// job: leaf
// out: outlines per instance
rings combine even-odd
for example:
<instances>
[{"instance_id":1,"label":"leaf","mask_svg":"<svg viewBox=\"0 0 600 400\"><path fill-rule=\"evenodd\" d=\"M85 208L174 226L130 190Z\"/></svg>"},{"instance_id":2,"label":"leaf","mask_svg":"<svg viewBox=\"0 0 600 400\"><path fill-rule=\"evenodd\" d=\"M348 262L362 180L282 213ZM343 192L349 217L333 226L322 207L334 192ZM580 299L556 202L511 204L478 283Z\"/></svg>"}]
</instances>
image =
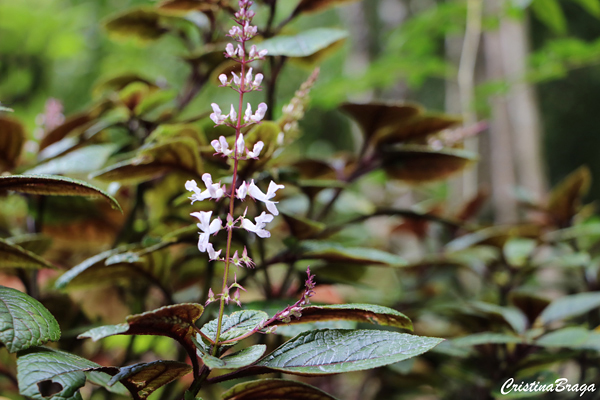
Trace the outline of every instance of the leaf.
<instances>
[{"instance_id":1,"label":"leaf","mask_svg":"<svg viewBox=\"0 0 600 400\"><path fill-rule=\"evenodd\" d=\"M14 112L14 110L12 109L1 105L1 102L0 105L0 112Z\"/></svg>"},{"instance_id":2,"label":"leaf","mask_svg":"<svg viewBox=\"0 0 600 400\"><path fill-rule=\"evenodd\" d=\"M400 103L370 103L366 104L350 103L346 103L341 106L342 110L349 114L360 126L366 141L376 136L384 136L392 132L397 125L401 125L405 122L422 113L423 109L416 105Z\"/></svg>"},{"instance_id":3,"label":"leaf","mask_svg":"<svg viewBox=\"0 0 600 400\"><path fill-rule=\"evenodd\" d=\"M536 225L509 225L507 226L493 226L476 231L459 237L449 242L446 246L446 250L450 252L454 252L467 249L474 246L483 244L501 248L513 237L528 238L538 238L541 232L540 227Z\"/></svg>"},{"instance_id":4,"label":"leaf","mask_svg":"<svg viewBox=\"0 0 600 400\"><path fill-rule=\"evenodd\" d=\"M120 205L114 198L104 191L86 182L80 180L58 176L42 175L12 175L8 176L0 176L0 190L10 190L23 193L40 195L57 196L103 197L111 204L112 208L122 212Z\"/></svg>"},{"instance_id":5,"label":"leaf","mask_svg":"<svg viewBox=\"0 0 600 400\"><path fill-rule=\"evenodd\" d=\"M211 369L238 369L254 363L260 359L264 354L266 350L266 345L259 344L259 345L250 346L235 353L226 356L222 358L213 357L205 352L202 345L198 346L199 352L198 352L205 365Z\"/></svg>"},{"instance_id":6,"label":"leaf","mask_svg":"<svg viewBox=\"0 0 600 400\"><path fill-rule=\"evenodd\" d=\"M78 338L90 338L95 341L114 335L150 335L170 337L178 342L184 347L190 358L195 359L196 355L196 347L192 340L192 336L196 330L195 322L199 319L205 308L199 304L187 303L180 304L162 307L158 309L140 314L130 316L126 318L126 323L115 325L104 326L92 329L78 336Z\"/></svg>"},{"instance_id":7,"label":"leaf","mask_svg":"<svg viewBox=\"0 0 600 400\"><path fill-rule=\"evenodd\" d=\"M520 344L524 343L523 339L519 337L511 335L499 333L487 332L483 332L481 333L477 333L454 339L449 340L451 346L466 347L489 344Z\"/></svg>"},{"instance_id":8,"label":"leaf","mask_svg":"<svg viewBox=\"0 0 600 400\"><path fill-rule=\"evenodd\" d=\"M56 267L36 254L6 240L0 238L0 269L7 268L43 269L41 268L57 269Z\"/></svg>"},{"instance_id":9,"label":"leaf","mask_svg":"<svg viewBox=\"0 0 600 400\"><path fill-rule=\"evenodd\" d=\"M154 144L141 149L137 157L110 166L92 175L93 178L109 182L123 182L127 183L147 181L163 175L173 170L178 170L196 177L201 177L203 169L202 162L199 156L199 150L195 140L191 138L185 137L166 140L158 144Z\"/></svg>"},{"instance_id":10,"label":"leaf","mask_svg":"<svg viewBox=\"0 0 600 400\"><path fill-rule=\"evenodd\" d=\"M158 9L170 12L174 12L177 13L181 12L186 13L192 11L215 11L219 9L218 0L165 0L158 4Z\"/></svg>"},{"instance_id":11,"label":"leaf","mask_svg":"<svg viewBox=\"0 0 600 400\"><path fill-rule=\"evenodd\" d=\"M112 386L116 383L120 382L133 393L135 393L138 399L145 399L158 389L167 384L192 372L192 366L181 362L160 360L148 363L140 363L120 368L120 371L112 377L108 384Z\"/></svg>"},{"instance_id":12,"label":"leaf","mask_svg":"<svg viewBox=\"0 0 600 400\"><path fill-rule=\"evenodd\" d=\"M164 279L161 265L157 265L151 257L154 253L176 243L176 240L166 240L152 246L144 247L140 244L130 245L104 252L85 260L60 276L54 286L59 289L70 288L96 287L102 284L128 284L134 279L142 279L154 284L161 283Z\"/></svg>"},{"instance_id":13,"label":"leaf","mask_svg":"<svg viewBox=\"0 0 600 400\"><path fill-rule=\"evenodd\" d=\"M420 355L438 345L444 339L417 336L389 331L369 330L325 330L305 332L288 341L255 365L269 369L297 375L321 375L355 371L370 369L390 364Z\"/></svg>"},{"instance_id":14,"label":"leaf","mask_svg":"<svg viewBox=\"0 0 600 400\"><path fill-rule=\"evenodd\" d=\"M528 260L537 246L537 241L533 239L517 238L510 238L504 246L503 250L504 256L509 264L515 267L521 267L525 266Z\"/></svg>"},{"instance_id":15,"label":"leaf","mask_svg":"<svg viewBox=\"0 0 600 400\"><path fill-rule=\"evenodd\" d=\"M283 216L293 236L300 240L310 239L314 237L325 230L326 225L322 223L304 218L290 215L286 213L282 213Z\"/></svg>"},{"instance_id":16,"label":"leaf","mask_svg":"<svg viewBox=\"0 0 600 400\"><path fill-rule=\"evenodd\" d=\"M560 347L572 349L581 349L600 350L600 332L590 331L582 327L567 327L547 334L536 340L536 345L546 347Z\"/></svg>"},{"instance_id":17,"label":"leaf","mask_svg":"<svg viewBox=\"0 0 600 400\"><path fill-rule=\"evenodd\" d=\"M269 318L265 312L256 310L244 310L223 316L221 332L219 340L220 342L234 339L251 331L261 323ZM216 339L218 320L214 319L206 324L201 328L202 333L215 341Z\"/></svg>"},{"instance_id":18,"label":"leaf","mask_svg":"<svg viewBox=\"0 0 600 400\"><path fill-rule=\"evenodd\" d=\"M543 324L548 324L552 322L578 316L594 309L600 307L600 292L586 292L562 297L553 301L544 309L539 318Z\"/></svg>"},{"instance_id":19,"label":"leaf","mask_svg":"<svg viewBox=\"0 0 600 400\"><path fill-rule=\"evenodd\" d=\"M35 254L40 255L44 253L51 247L52 243L52 237L42 234L23 234L25 235L14 236L6 239L7 243L20 246L22 248Z\"/></svg>"},{"instance_id":20,"label":"leaf","mask_svg":"<svg viewBox=\"0 0 600 400\"><path fill-rule=\"evenodd\" d=\"M26 138L24 129L22 124L16 120L5 116L0 116L0 172L12 170L16 166Z\"/></svg>"},{"instance_id":21,"label":"leaf","mask_svg":"<svg viewBox=\"0 0 600 400\"><path fill-rule=\"evenodd\" d=\"M526 316L518 309L513 307L507 307L499 306L494 304L476 301L469 304L476 310L491 316L496 316L501 318L513 328L518 333L523 333L527 327L528 323Z\"/></svg>"},{"instance_id":22,"label":"leaf","mask_svg":"<svg viewBox=\"0 0 600 400\"><path fill-rule=\"evenodd\" d=\"M578 211L581 205L582 198L587 194L591 184L591 173L588 167L582 166L569 175L552 190L548 206L548 211L550 215L560 227L564 227L570 224L571 219Z\"/></svg>"},{"instance_id":23,"label":"leaf","mask_svg":"<svg viewBox=\"0 0 600 400\"><path fill-rule=\"evenodd\" d=\"M36 347L22 352L18 355L17 362L19 389L21 395L38 400L82 400L79 390L86 383L86 374L83 370L99 368L98 364L72 354L48 348Z\"/></svg>"},{"instance_id":24,"label":"leaf","mask_svg":"<svg viewBox=\"0 0 600 400\"><path fill-rule=\"evenodd\" d=\"M478 158L476 154L462 149L448 148L436 150L427 146L419 145L403 145L399 146L395 146L382 152L382 165L389 177L412 182L419 182L445 179L456 173L460 172L475 162Z\"/></svg>"},{"instance_id":25,"label":"leaf","mask_svg":"<svg viewBox=\"0 0 600 400\"><path fill-rule=\"evenodd\" d=\"M512 291L509 295L509 299L511 303L522 311L527 317L529 321L535 321L544 309L550 304L550 300L536 295L537 294L518 291Z\"/></svg>"},{"instance_id":26,"label":"leaf","mask_svg":"<svg viewBox=\"0 0 600 400\"><path fill-rule=\"evenodd\" d=\"M39 146L40 151L57 142L65 138L70 133L79 128L85 127L93 120L89 113L80 113L67 117L63 123L50 131L41 139Z\"/></svg>"},{"instance_id":27,"label":"leaf","mask_svg":"<svg viewBox=\"0 0 600 400\"><path fill-rule=\"evenodd\" d=\"M143 8L131 9L110 18L104 24L109 33L118 37L135 37L143 41L147 41L156 40L169 31L162 23L161 16L156 10Z\"/></svg>"},{"instance_id":28,"label":"leaf","mask_svg":"<svg viewBox=\"0 0 600 400\"><path fill-rule=\"evenodd\" d=\"M305 31L294 36L280 35L274 37L266 40L257 45L262 50L268 50L268 56L302 57L306 57L310 56L340 40L345 39L348 35L347 31L333 28L317 28Z\"/></svg>"},{"instance_id":29,"label":"leaf","mask_svg":"<svg viewBox=\"0 0 600 400\"><path fill-rule=\"evenodd\" d=\"M374 144L381 148L386 145L411 141L423 138L449 128L459 125L462 121L462 119L442 114L436 115L423 114L414 116L398 122L390 129L381 131L372 138Z\"/></svg>"},{"instance_id":30,"label":"leaf","mask_svg":"<svg viewBox=\"0 0 600 400\"><path fill-rule=\"evenodd\" d=\"M301 0L293 13L294 16L300 13L305 12L317 12L322 11L328 8L333 7L339 4L343 4L350 3L357 0Z\"/></svg>"},{"instance_id":31,"label":"leaf","mask_svg":"<svg viewBox=\"0 0 600 400\"><path fill-rule=\"evenodd\" d=\"M170 337L181 342L185 345L192 343L189 337L194 329L195 323L202 314L205 307L198 304L188 303L180 304L162 307L158 309L140 314L132 315L126 318L127 323L118 325L104 326L92 329L78 336L78 338L91 338L95 341L110 336L118 334L133 335L153 335Z\"/></svg>"},{"instance_id":32,"label":"leaf","mask_svg":"<svg viewBox=\"0 0 600 400\"><path fill-rule=\"evenodd\" d=\"M0 286L0 340L6 347L10 354L34 346L38 346L49 341L59 341L61 332L59 326L56 320L53 316L43 305L33 298L17 290Z\"/></svg>"},{"instance_id":33,"label":"leaf","mask_svg":"<svg viewBox=\"0 0 600 400\"><path fill-rule=\"evenodd\" d=\"M52 159L25 172L25 174L33 175L48 174L77 174L93 172L103 167L106 162L109 158L119 147L119 145L113 144L101 144L99 145L90 145L72 151L60 157Z\"/></svg>"},{"instance_id":34,"label":"leaf","mask_svg":"<svg viewBox=\"0 0 600 400\"><path fill-rule=\"evenodd\" d=\"M338 305L314 306L301 307L301 312L302 316L298 319L292 318L290 324L299 324L322 321L335 320L344 320L388 326L405 329L412 330L413 328L411 320L403 314L390 308L376 305L364 304L340 304ZM278 325L284 325L284 322L277 322Z\"/></svg>"},{"instance_id":35,"label":"leaf","mask_svg":"<svg viewBox=\"0 0 600 400\"><path fill-rule=\"evenodd\" d=\"M534 0L531 5L533 11L537 18L545 24L545 25L556 33L561 34L566 33L567 27L567 22L559 3L558 0Z\"/></svg>"},{"instance_id":36,"label":"leaf","mask_svg":"<svg viewBox=\"0 0 600 400\"><path fill-rule=\"evenodd\" d=\"M302 241L300 250L302 255L302 259L318 259L336 262L342 262L358 264L401 266L407 265L406 261L402 258L396 255L386 252L369 248L361 248L357 247L347 248L337 243L321 241Z\"/></svg>"},{"instance_id":37,"label":"leaf","mask_svg":"<svg viewBox=\"0 0 600 400\"><path fill-rule=\"evenodd\" d=\"M334 397L314 387L302 382L280 379L263 379L255 381L240 383L221 395L222 400L262 400L266 399L275 400L336 400Z\"/></svg>"},{"instance_id":38,"label":"leaf","mask_svg":"<svg viewBox=\"0 0 600 400\"><path fill-rule=\"evenodd\" d=\"M598 18L600 17L600 2L597 0L572 0L578 3L587 11L592 15Z\"/></svg>"}]
</instances>

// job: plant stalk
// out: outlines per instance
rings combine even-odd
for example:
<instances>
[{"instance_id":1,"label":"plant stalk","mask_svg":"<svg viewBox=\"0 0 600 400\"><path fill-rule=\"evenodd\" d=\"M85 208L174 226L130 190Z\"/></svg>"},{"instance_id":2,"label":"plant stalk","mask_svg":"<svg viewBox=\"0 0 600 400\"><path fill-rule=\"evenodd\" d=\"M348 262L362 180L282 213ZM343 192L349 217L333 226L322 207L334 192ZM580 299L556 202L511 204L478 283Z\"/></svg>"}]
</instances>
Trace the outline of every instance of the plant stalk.
<instances>
[{"instance_id":1,"label":"plant stalk","mask_svg":"<svg viewBox=\"0 0 600 400\"><path fill-rule=\"evenodd\" d=\"M231 185L229 213L233 218L235 202L235 195L238 165L239 161L237 144L239 136L241 133L243 109L244 88L245 84L246 50L245 41L242 42L243 54L241 64L241 81L239 95L238 118L236 128L234 147L234 165L233 176ZM218 319L217 330L215 338L215 344L212 350L212 355L216 356L218 350L225 304L225 294L228 289L228 280L230 261L230 257L233 229L229 229L228 232L226 250L225 269L223 277L223 281Z\"/></svg>"}]
</instances>

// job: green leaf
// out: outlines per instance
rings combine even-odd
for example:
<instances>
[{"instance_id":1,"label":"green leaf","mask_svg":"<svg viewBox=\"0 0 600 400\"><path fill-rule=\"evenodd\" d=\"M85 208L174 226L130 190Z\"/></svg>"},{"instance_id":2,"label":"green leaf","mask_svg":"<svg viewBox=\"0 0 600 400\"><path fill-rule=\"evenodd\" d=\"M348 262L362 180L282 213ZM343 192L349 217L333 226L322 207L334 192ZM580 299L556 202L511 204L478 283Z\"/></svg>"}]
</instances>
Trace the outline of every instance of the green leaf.
<instances>
[{"instance_id":1,"label":"green leaf","mask_svg":"<svg viewBox=\"0 0 600 400\"><path fill-rule=\"evenodd\" d=\"M270 369L298 375L320 375L365 370L387 365L420 355L438 345L444 339L417 336L389 331L367 330L319 330L302 333L284 344L262 360L256 365Z\"/></svg>"},{"instance_id":2,"label":"green leaf","mask_svg":"<svg viewBox=\"0 0 600 400\"><path fill-rule=\"evenodd\" d=\"M7 268L43 269L41 268L57 269L56 267L36 254L8 241L9 240L0 239L0 269Z\"/></svg>"},{"instance_id":3,"label":"green leaf","mask_svg":"<svg viewBox=\"0 0 600 400\"><path fill-rule=\"evenodd\" d=\"M532 10L538 19L542 21L545 25L556 33L562 34L566 33L567 27L566 19L561 8L558 0L534 0L531 5Z\"/></svg>"},{"instance_id":4,"label":"green leaf","mask_svg":"<svg viewBox=\"0 0 600 400\"><path fill-rule=\"evenodd\" d=\"M533 239L517 238L510 238L504 246L503 250L504 256L509 264L515 267L522 267L526 265L527 261L537 246L537 241Z\"/></svg>"},{"instance_id":5,"label":"green leaf","mask_svg":"<svg viewBox=\"0 0 600 400\"><path fill-rule=\"evenodd\" d=\"M569 175L554 188L551 193L548 205L548 212L560 227L564 227L570 223L572 218L579 210L583 198L589 190L591 183L591 173L588 167L582 166Z\"/></svg>"},{"instance_id":6,"label":"green leaf","mask_svg":"<svg viewBox=\"0 0 600 400\"><path fill-rule=\"evenodd\" d=\"M76 174L93 172L103 167L109 157L120 147L115 144L101 144L99 145L91 145L77 149L57 158L53 159L24 172L29 175L52 174Z\"/></svg>"},{"instance_id":7,"label":"green leaf","mask_svg":"<svg viewBox=\"0 0 600 400\"><path fill-rule=\"evenodd\" d=\"M21 123L11 118L4 116L0 116L0 172L12 170L16 166L26 139L25 131Z\"/></svg>"},{"instance_id":8,"label":"green leaf","mask_svg":"<svg viewBox=\"0 0 600 400\"><path fill-rule=\"evenodd\" d=\"M349 34L344 30L332 28L316 28L298 34L294 36L279 35L261 42L258 46L261 50L266 49L269 56L304 57L310 56L340 40L345 39Z\"/></svg>"},{"instance_id":9,"label":"green leaf","mask_svg":"<svg viewBox=\"0 0 600 400\"><path fill-rule=\"evenodd\" d=\"M214 357L205 352L203 347L199 342L198 344L199 354L205 365L211 369L236 369L245 367L256 362L262 357L266 350L266 345L257 345L251 346L234 353L221 358Z\"/></svg>"},{"instance_id":10,"label":"green leaf","mask_svg":"<svg viewBox=\"0 0 600 400\"><path fill-rule=\"evenodd\" d=\"M594 309L600 307L600 292L586 292L562 297L553 301L544 309L539 318L543 324L548 324L555 321L566 319L578 316Z\"/></svg>"},{"instance_id":11,"label":"green leaf","mask_svg":"<svg viewBox=\"0 0 600 400\"><path fill-rule=\"evenodd\" d=\"M412 145L396 145L382 152L382 165L389 177L412 182L421 182L445 179L463 170L474 163L479 158L476 154L463 149L447 148L436 150L427 146L410 144Z\"/></svg>"},{"instance_id":12,"label":"green leaf","mask_svg":"<svg viewBox=\"0 0 600 400\"><path fill-rule=\"evenodd\" d=\"M163 175L174 170L178 170L195 177L201 177L203 170L202 162L199 156L199 149L195 140L187 137L173 139L167 140L141 148L137 157L110 166L92 175L93 178L109 182L123 182L127 183L147 181Z\"/></svg>"},{"instance_id":13,"label":"green leaf","mask_svg":"<svg viewBox=\"0 0 600 400\"><path fill-rule=\"evenodd\" d=\"M523 339L516 336L506 334L489 332L482 332L454 339L449 341L452 346L463 347L468 347L480 345L491 344L520 344L525 343Z\"/></svg>"},{"instance_id":14,"label":"green leaf","mask_svg":"<svg viewBox=\"0 0 600 400\"><path fill-rule=\"evenodd\" d=\"M580 350L587 349L599 351L600 349L600 333L595 331L590 331L582 327L567 327L547 334L536 340L536 345L550 348L557 347Z\"/></svg>"},{"instance_id":15,"label":"green leaf","mask_svg":"<svg viewBox=\"0 0 600 400\"><path fill-rule=\"evenodd\" d=\"M161 268L157 268L151 256L157 252L176 243L176 240L166 240L152 246L144 247L140 244L129 245L104 252L85 260L59 277L55 283L55 287L59 289L68 289L91 287L107 284L130 284L132 279L142 279L155 284L165 280L161 272Z\"/></svg>"},{"instance_id":16,"label":"green leaf","mask_svg":"<svg viewBox=\"0 0 600 400\"><path fill-rule=\"evenodd\" d=\"M138 8L136 9L131 9L112 17L105 22L105 27L109 33L115 36L124 38L135 37L143 41L147 41L156 40L169 31L164 25L160 13L153 9L149 8Z\"/></svg>"},{"instance_id":17,"label":"green leaf","mask_svg":"<svg viewBox=\"0 0 600 400\"><path fill-rule=\"evenodd\" d=\"M83 400L78 390L86 383L86 374L83 370L99 368L98 364L72 354L47 348L36 347L22 352L17 357L17 369L20 394L29 398L39 400Z\"/></svg>"},{"instance_id":18,"label":"green leaf","mask_svg":"<svg viewBox=\"0 0 600 400\"><path fill-rule=\"evenodd\" d=\"M56 341L60 339L60 329L56 320L53 316L43 305L33 298L17 290L0 286L0 340L6 347L10 354L34 346L38 346L49 341Z\"/></svg>"},{"instance_id":19,"label":"green leaf","mask_svg":"<svg viewBox=\"0 0 600 400\"><path fill-rule=\"evenodd\" d=\"M508 226L493 226L475 231L475 232L466 234L451 241L446 245L446 251L453 252L464 250L476 245L488 245L501 248L513 237L530 238L538 238L541 233L539 225L510 225Z\"/></svg>"},{"instance_id":20,"label":"green leaf","mask_svg":"<svg viewBox=\"0 0 600 400\"><path fill-rule=\"evenodd\" d=\"M339 4L344 4L353 2L358 0L301 0L293 13L294 16L300 13L305 12L305 13L312 12L317 12L322 11L328 8L333 7Z\"/></svg>"},{"instance_id":21,"label":"green leaf","mask_svg":"<svg viewBox=\"0 0 600 400\"><path fill-rule=\"evenodd\" d=\"M108 384L111 386L120 382L133 393L135 393L137 399L145 399L155 391L163 386L192 372L192 366L181 362L160 360L148 363L140 363L120 368L119 372L114 375Z\"/></svg>"},{"instance_id":22,"label":"green leaf","mask_svg":"<svg viewBox=\"0 0 600 400\"><path fill-rule=\"evenodd\" d=\"M357 264L379 265L400 266L407 265L406 261L402 258L396 255L375 249L367 248L360 248L356 247L348 248L336 243L321 241L303 241L301 244L302 259L318 259L336 262L343 262Z\"/></svg>"},{"instance_id":23,"label":"green leaf","mask_svg":"<svg viewBox=\"0 0 600 400\"><path fill-rule=\"evenodd\" d=\"M528 322L526 316L519 309L512 307L507 307L499 306L494 304L476 301L469 304L470 306L476 310L487 315L499 317L511 326L517 333L523 333L527 327Z\"/></svg>"},{"instance_id":24,"label":"green leaf","mask_svg":"<svg viewBox=\"0 0 600 400\"><path fill-rule=\"evenodd\" d=\"M314 387L302 382L280 379L263 379L255 381L240 383L221 395L222 400L262 400L266 399L279 400L336 400L334 397Z\"/></svg>"},{"instance_id":25,"label":"green leaf","mask_svg":"<svg viewBox=\"0 0 600 400\"><path fill-rule=\"evenodd\" d=\"M322 321L335 320L344 320L388 326L412 330L413 328L411 320L403 314L390 308L376 305L364 304L342 304L338 305L314 306L301 307L301 312L302 316L298 319L292 318L290 324L299 324ZM277 325L286 325L278 321Z\"/></svg>"},{"instance_id":26,"label":"green leaf","mask_svg":"<svg viewBox=\"0 0 600 400\"><path fill-rule=\"evenodd\" d=\"M592 15L596 17L600 17L600 1L596 0L572 0L578 3L587 11Z\"/></svg>"},{"instance_id":27,"label":"green leaf","mask_svg":"<svg viewBox=\"0 0 600 400\"><path fill-rule=\"evenodd\" d=\"M290 215L286 213L281 213L290 229L293 236L300 240L310 239L314 237L325 230L326 225L320 222L310 220L306 218L295 216Z\"/></svg>"},{"instance_id":28,"label":"green leaf","mask_svg":"<svg viewBox=\"0 0 600 400\"><path fill-rule=\"evenodd\" d=\"M78 336L78 338L91 338L95 341L109 336L118 335L147 335L166 336L178 341L186 350L191 357L195 357L195 351L196 347L192 341L192 336L195 331L195 323L203 313L204 307L198 304L187 303L177 304L178 305L167 306L151 311L127 317L127 323L123 324L104 326L92 329Z\"/></svg>"},{"instance_id":29,"label":"green leaf","mask_svg":"<svg viewBox=\"0 0 600 400\"><path fill-rule=\"evenodd\" d=\"M26 250L36 254L40 255L46 252L51 246L53 241L52 237L42 234L25 234L7 238L6 242L10 244L17 245Z\"/></svg>"},{"instance_id":30,"label":"green leaf","mask_svg":"<svg viewBox=\"0 0 600 400\"><path fill-rule=\"evenodd\" d=\"M268 316L265 312L256 310L245 310L241 311L235 312L230 315L223 315L222 327L219 341L226 341L234 339L251 331L264 321L268 320ZM214 341L216 340L218 321L219 320L215 319L205 324L201 329L202 333L203 333Z\"/></svg>"},{"instance_id":31,"label":"green leaf","mask_svg":"<svg viewBox=\"0 0 600 400\"><path fill-rule=\"evenodd\" d=\"M80 180L58 176L42 175L12 175L8 176L0 176L0 190L10 190L23 193L40 195L57 196L103 197L111 204L112 208L122 212L120 205L114 198L104 191L86 182Z\"/></svg>"}]
</instances>

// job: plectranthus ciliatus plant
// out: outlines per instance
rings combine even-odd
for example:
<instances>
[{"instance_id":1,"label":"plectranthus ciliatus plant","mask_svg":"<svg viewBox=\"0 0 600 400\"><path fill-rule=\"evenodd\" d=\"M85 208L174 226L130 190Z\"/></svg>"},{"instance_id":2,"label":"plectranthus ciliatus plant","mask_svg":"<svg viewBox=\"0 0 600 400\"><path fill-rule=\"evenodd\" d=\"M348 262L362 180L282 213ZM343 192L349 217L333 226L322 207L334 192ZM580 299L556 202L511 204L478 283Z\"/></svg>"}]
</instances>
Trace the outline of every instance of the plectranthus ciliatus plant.
<instances>
[{"instance_id":1,"label":"plectranthus ciliatus plant","mask_svg":"<svg viewBox=\"0 0 600 400\"><path fill-rule=\"evenodd\" d=\"M260 170L252 170L242 180L239 176L240 161L260 160L262 152L280 150L299 133L298 120L303 117L309 91L318 76L313 73L288 105L284 106L279 121L264 121L269 105L261 103L254 107L244 102L245 94L260 89L264 76L249 65L268 56L260 44L248 44L259 32L252 22L254 14L252 1L241 0L228 35L235 43L226 44L224 56L240 65L239 72L219 76L220 85L239 93L239 104L230 106L226 115L218 104L213 104L210 118L216 126L226 126L236 132L228 137L222 136L210 143L216 156L226 158L232 169L232 178L225 183L208 173L201 173L201 183L189 179L185 184L193 207L208 202L222 202L223 207L206 207L191 213L199 229L197 247L211 262L224 264L222 287L206 291L206 304L177 303L158 279L153 280L162 290L167 306L127 317L125 323L93 328L79 335L80 339L89 338L95 341L114 335L145 335L164 336L177 340L190 360L149 360L122 367L103 366L74 354L40 345L60 338L60 330L54 317L34 298L13 289L0 287L0 297L8 310L0 315L2 332L13 332L9 335L0 334L0 340L11 353L17 353L18 387L24 397L42 400L80 400L79 389L88 381L101 386L110 392L140 400L160 389L162 399L197 399L199 394L210 400L215 390L204 390L207 386L231 380L270 373L315 376L367 370L395 363L423 354L438 345L443 339L419 336L393 330L413 331L411 320L399 311L382 306L363 304L314 305L309 302L315 291L315 276L307 269L303 289L299 289L299 298L283 306L275 302L256 308L241 303L242 280L238 281L239 268L253 268L252 249L232 242L240 236L255 235L261 240L270 237L269 226L279 214L276 197L285 186L274 181L259 182ZM335 398L311 385L293 380L269 378L238 383L220 396L224 400L326 398ZM103 271L115 265L140 263L141 257L176 242L172 238L147 247L130 245L110 250L87 260L60 276L55 285L60 289L76 281L87 271ZM119 209L116 199L86 183L59 177L2 177L13 191L20 183L30 189L31 184L53 185L68 194L85 193L103 197ZM258 124L267 124L281 130L270 136L274 143L246 139L243 134ZM359 323L371 325L371 329L322 329L335 320L344 320L354 327ZM216 301L220 303L217 317L201 325L206 305ZM227 236L224 249L219 247L213 237L218 234ZM135 168L147 159L141 158L117 167ZM42 260L18 247L20 255L38 262ZM232 303L243 308L226 315L227 305ZM377 159L375 150L363 151L373 163ZM193 377L180 383L162 387L189 374ZM386 330L372 329L372 325L387 326ZM296 330L286 329L291 324L299 324ZM255 216L247 210L259 209ZM14 249L8 241L1 245ZM250 202L257 202L256 207L249 207ZM125 364L132 360L126 355Z\"/></svg>"}]
</instances>

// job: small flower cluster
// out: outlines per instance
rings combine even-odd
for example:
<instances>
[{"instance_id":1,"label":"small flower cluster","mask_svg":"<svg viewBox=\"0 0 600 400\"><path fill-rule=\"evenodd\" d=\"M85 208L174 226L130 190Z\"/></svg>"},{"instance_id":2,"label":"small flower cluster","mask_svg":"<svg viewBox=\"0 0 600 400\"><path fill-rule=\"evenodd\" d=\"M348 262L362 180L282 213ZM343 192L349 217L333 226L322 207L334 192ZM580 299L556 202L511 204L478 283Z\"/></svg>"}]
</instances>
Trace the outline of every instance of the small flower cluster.
<instances>
[{"instance_id":1,"label":"small flower cluster","mask_svg":"<svg viewBox=\"0 0 600 400\"><path fill-rule=\"evenodd\" d=\"M319 75L320 69L316 68L306 81L301 86L295 93L295 95L289 103L283 106L282 110L283 112L280 125L282 130L279 135L277 141L279 145L283 145L285 137L293 137L299 132L298 121L304 117L306 104L309 102L309 94Z\"/></svg>"},{"instance_id":2,"label":"small flower cluster","mask_svg":"<svg viewBox=\"0 0 600 400\"><path fill-rule=\"evenodd\" d=\"M235 128L238 122L238 116L232 104L229 114L223 114L220 108L216 103L212 103L213 113L209 114L215 125L226 125ZM243 119L245 123L239 127L243 128L251 124L261 122L265 115L267 110L267 105L264 103L260 103L255 113L253 115L252 106L248 103Z\"/></svg>"},{"instance_id":3,"label":"small flower cluster","mask_svg":"<svg viewBox=\"0 0 600 400\"><path fill-rule=\"evenodd\" d=\"M257 159L265 144L261 140L255 143L252 150L246 148L244 139L243 134L240 134L235 144L235 147L237 151L237 154L233 155L233 158L243 159L242 154L243 156L244 150L246 154L245 159ZM211 144L215 150L215 154L220 154L224 157L231 157L233 150L229 149L229 145L226 138L224 136L220 136L218 140L212 140Z\"/></svg>"},{"instance_id":4,"label":"small flower cluster","mask_svg":"<svg viewBox=\"0 0 600 400\"><path fill-rule=\"evenodd\" d=\"M262 238L270 238L270 232L265 229L267 223L271 222L275 216L279 214L276 203L270 199L276 197L276 191L284 188L284 185L278 185L272 180L265 195L251 179L250 183L243 182L235 192L235 197L243 201L248 197L263 202L270 214L265 212L254 218L254 222L245 218L245 214L235 220L231 215L227 215L227 223L223 226L222 220L218 217L211 221L212 211L193 212L191 215L200 221L197 225L201 231L198 245L198 249L202 252L208 252L210 260L221 260L220 256L221 250L216 252L209 240L210 235L214 235L224 228L228 230L236 228L241 228L253 233ZM201 190L194 180L187 181L185 187L194 194L190 197L192 203L209 199L219 200L226 195L227 187L218 183L213 183L210 173L206 173L201 177L206 186L206 190ZM229 260L239 267L242 262L247 266L254 264L248 257L245 249L242 258L237 257L237 253Z\"/></svg>"}]
</instances>

